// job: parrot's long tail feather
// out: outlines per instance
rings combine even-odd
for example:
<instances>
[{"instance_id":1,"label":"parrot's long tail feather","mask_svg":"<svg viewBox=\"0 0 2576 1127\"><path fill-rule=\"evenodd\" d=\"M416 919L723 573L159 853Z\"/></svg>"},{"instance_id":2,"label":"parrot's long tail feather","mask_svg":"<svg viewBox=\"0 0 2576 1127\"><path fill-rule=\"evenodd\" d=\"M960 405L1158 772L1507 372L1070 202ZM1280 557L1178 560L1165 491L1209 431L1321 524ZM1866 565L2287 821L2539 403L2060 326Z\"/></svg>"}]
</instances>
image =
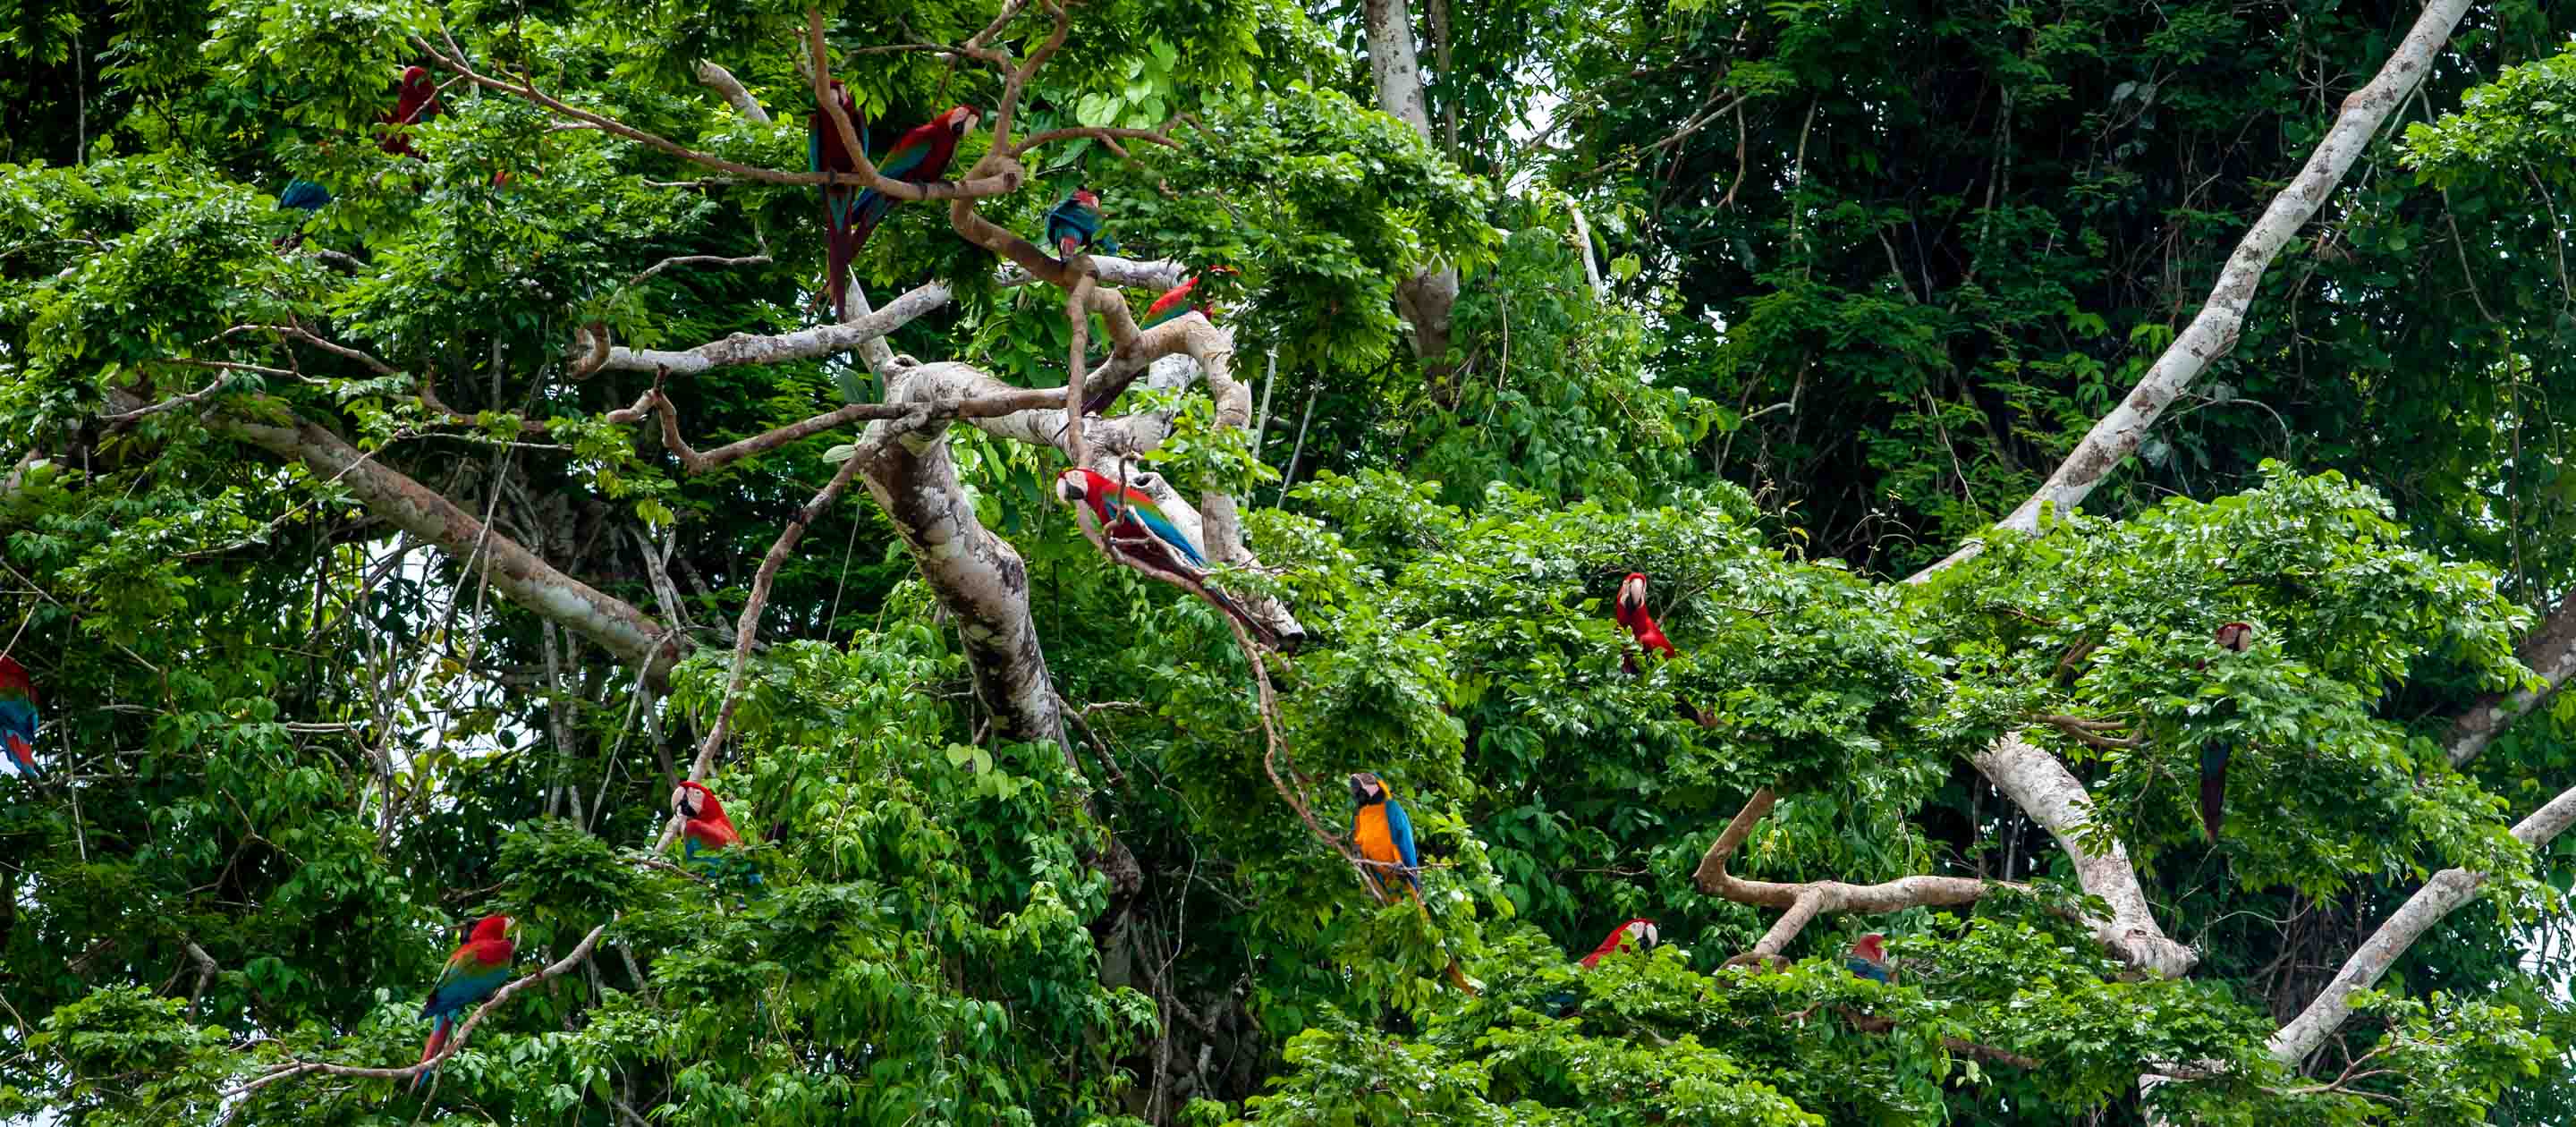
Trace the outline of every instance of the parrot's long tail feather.
<instances>
[{"instance_id":1,"label":"parrot's long tail feather","mask_svg":"<svg viewBox=\"0 0 2576 1127\"><path fill-rule=\"evenodd\" d=\"M433 1032L425 1044L420 1060L424 1063L431 1061L445 1047L450 1031L451 1019L445 1015L435 1020ZM433 1067L414 1074L410 1088L416 1092L430 1074L437 1070Z\"/></svg>"},{"instance_id":2,"label":"parrot's long tail feather","mask_svg":"<svg viewBox=\"0 0 2576 1127\"><path fill-rule=\"evenodd\" d=\"M2204 752L2200 785L2200 812L2207 839L2213 843L2219 839L2224 817L2224 798L2227 768L2232 749L2223 746Z\"/></svg>"},{"instance_id":3,"label":"parrot's long tail feather","mask_svg":"<svg viewBox=\"0 0 2576 1127\"><path fill-rule=\"evenodd\" d=\"M1480 993L1464 975L1461 966L1453 955L1449 962L1447 972L1450 981L1462 992L1472 997Z\"/></svg>"}]
</instances>

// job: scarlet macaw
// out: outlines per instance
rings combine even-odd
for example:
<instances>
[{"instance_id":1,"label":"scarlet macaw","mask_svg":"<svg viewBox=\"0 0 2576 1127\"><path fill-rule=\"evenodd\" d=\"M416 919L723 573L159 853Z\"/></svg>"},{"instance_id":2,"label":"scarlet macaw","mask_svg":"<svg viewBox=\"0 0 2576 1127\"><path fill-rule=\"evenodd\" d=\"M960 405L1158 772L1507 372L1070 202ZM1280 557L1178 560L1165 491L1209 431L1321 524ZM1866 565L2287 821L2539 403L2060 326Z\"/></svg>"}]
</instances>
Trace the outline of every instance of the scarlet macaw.
<instances>
[{"instance_id":1,"label":"scarlet macaw","mask_svg":"<svg viewBox=\"0 0 2576 1127\"><path fill-rule=\"evenodd\" d=\"M1874 932L1862 935L1855 943L1845 961L1847 968L1852 975L1884 984L1894 984L1894 973L1885 950L1883 934Z\"/></svg>"},{"instance_id":2,"label":"scarlet macaw","mask_svg":"<svg viewBox=\"0 0 2576 1127\"><path fill-rule=\"evenodd\" d=\"M32 779L40 776L33 754L33 743L40 722L33 684L27 672L14 658L0 655L0 751L5 751L5 756L0 756L0 773L12 773Z\"/></svg>"},{"instance_id":3,"label":"scarlet macaw","mask_svg":"<svg viewBox=\"0 0 2576 1127\"><path fill-rule=\"evenodd\" d=\"M844 316L849 267L864 237L855 226L855 211L862 185L854 180L848 183L830 183L819 186L827 230L827 255L826 292L834 320ZM856 176L859 169L827 113L819 107L809 115L809 167L812 172ZM829 83L829 93L859 134L861 145L867 144L867 132L853 98L837 78Z\"/></svg>"},{"instance_id":4,"label":"scarlet macaw","mask_svg":"<svg viewBox=\"0 0 2576 1127\"><path fill-rule=\"evenodd\" d=\"M1190 574L1192 569L1203 571L1207 566L1204 555L1145 492L1110 479L1088 468L1072 467L1061 472L1056 483L1059 500L1070 505L1080 503L1076 510L1122 549L1143 545L1153 547L1161 558L1149 561L1179 574ZM1185 559L1189 569L1172 565Z\"/></svg>"},{"instance_id":5,"label":"scarlet macaw","mask_svg":"<svg viewBox=\"0 0 2576 1127\"><path fill-rule=\"evenodd\" d=\"M435 1017L434 1031L425 1045L420 1061L430 1062L446 1044L459 1012L490 997L508 980L516 945L508 936L516 921L504 915L491 915L475 923L469 938L452 953L424 1004L422 1015ZM437 1070L433 1067L415 1075L411 1086L414 1091L428 1075Z\"/></svg>"},{"instance_id":6,"label":"scarlet macaw","mask_svg":"<svg viewBox=\"0 0 2576 1127\"><path fill-rule=\"evenodd\" d=\"M1103 230L1103 217L1096 195L1086 187L1077 187L1045 214L1045 232L1050 244L1057 249L1059 258L1070 259L1078 248L1087 248L1097 241L1101 248L1113 254L1119 250L1117 242Z\"/></svg>"},{"instance_id":7,"label":"scarlet macaw","mask_svg":"<svg viewBox=\"0 0 2576 1127\"><path fill-rule=\"evenodd\" d=\"M2201 759L2200 812L2207 840L2213 843L2219 839L2223 821L2226 774L2233 746L2223 743L2204 745ZM2242 653L2252 646L2253 628L2246 622L2229 622L2219 627L2214 636L2214 643L2228 651Z\"/></svg>"},{"instance_id":8,"label":"scarlet macaw","mask_svg":"<svg viewBox=\"0 0 2576 1127\"><path fill-rule=\"evenodd\" d=\"M710 789L695 781L683 781L672 791L673 812L683 819L684 862L714 873L724 866L717 855L741 843L741 837L732 824L717 797ZM747 883L757 888L763 883L757 869L747 867Z\"/></svg>"},{"instance_id":9,"label":"scarlet macaw","mask_svg":"<svg viewBox=\"0 0 2576 1127\"><path fill-rule=\"evenodd\" d=\"M416 65L406 67L398 80L396 105L381 118L383 123L392 127L380 142L380 148L386 153L419 159L417 152L413 149L404 128L424 120L436 111L437 86L426 69Z\"/></svg>"},{"instance_id":10,"label":"scarlet macaw","mask_svg":"<svg viewBox=\"0 0 2576 1127\"><path fill-rule=\"evenodd\" d=\"M1635 918L1622 924L1608 935L1592 952L1581 959L1580 964L1584 970L1593 969L1602 959L1626 946L1641 952L1655 947L1659 942L1659 934L1655 924L1649 919Z\"/></svg>"},{"instance_id":11,"label":"scarlet macaw","mask_svg":"<svg viewBox=\"0 0 2576 1127\"><path fill-rule=\"evenodd\" d=\"M1419 864L1411 821L1400 803L1374 773L1360 772L1349 777L1349 787L1356 805L1353 828L1353 839L1362 857L1373 864L1366 870L1373 887L1382 895L1392 895L1390 869L1404 878L1418 904L1420 896Z\"/></svg>"}]
</instances>

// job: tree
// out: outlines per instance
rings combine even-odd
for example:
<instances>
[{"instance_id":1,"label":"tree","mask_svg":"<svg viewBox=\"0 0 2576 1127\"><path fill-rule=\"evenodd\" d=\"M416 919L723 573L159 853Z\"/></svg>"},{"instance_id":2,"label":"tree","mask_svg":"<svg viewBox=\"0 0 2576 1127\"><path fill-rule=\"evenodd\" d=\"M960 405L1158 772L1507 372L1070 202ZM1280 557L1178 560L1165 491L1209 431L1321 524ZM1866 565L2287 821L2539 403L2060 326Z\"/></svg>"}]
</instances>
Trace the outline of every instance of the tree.
<instances>
[{"instance_id":1,"label":"tree","mask_svg":"<svg viewBox=\"0 0 2576 1127\"><path fill-rule=\"evenodd\" d=\"M2388 12L2070 9L2053 18L1714 6L925 2L888 8L72 9L12 16L21 112L0 171L1 648L35 673L46 777L0 803L1 1113L88 1122L1193 1122L2523 1122L2565 1113L2567 736L2551 704L2576 651L2553 422L2570 296L2563 274L2565 20L2536 10ZM523 923L516 977L425 1061L416 1001L464 922L495 911ZM1400 794L1424 848L1420 902L1376 896L1347 834L1343 778L1368 770ZM845 315L822 313L816 193L848 178L898 201L860 254ZM720 864L674 860L674 781L719 792L746 844ZM889 138L961 104L982 112L940 181L885 176ZM1144 491L1207 567L1057 491L1073 468ZM2117 445L2082 440L2139 377L2209 397ZM1040 216L1077 185L1094 189L1120 246L1055 257ZM1635 664L1608 604L1641 571L1677 654ZM856 176L802 172L810 112L837 79L860 111L811 119L862 159ZM2231 354L2188 357L2188 321L2240 241L2220 309L2241 321ZM1580 970L1570 957L1631 916L1656 919L1664 945ZM2093 490L1986 530L2063 461ZM1839 953L1865 930L1890 934L1896 981L1853 978ZM405 65L441 84L431 113L384 121ZM1135 304L1195 276L1194 312L1145 329ZM2227 763L2223 832L2195 812L2210 762ZM276 206L294 178L329 190L314 211ZM2437 239L2457 276L2405 265Z\"/></svg>"}]
</instances>

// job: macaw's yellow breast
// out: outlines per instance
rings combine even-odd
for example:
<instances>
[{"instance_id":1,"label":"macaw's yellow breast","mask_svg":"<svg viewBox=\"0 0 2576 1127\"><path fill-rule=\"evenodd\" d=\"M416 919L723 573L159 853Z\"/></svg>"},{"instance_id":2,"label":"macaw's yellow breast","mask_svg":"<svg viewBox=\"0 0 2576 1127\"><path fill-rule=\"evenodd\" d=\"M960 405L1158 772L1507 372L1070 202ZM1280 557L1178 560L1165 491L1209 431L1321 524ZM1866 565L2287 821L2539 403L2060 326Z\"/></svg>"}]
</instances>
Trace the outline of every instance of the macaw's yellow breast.
<instances>
[{"instance_id":1,"label":"macaw's yellow breast","mask_svg":"<svg viewBox=\"0 0 2576 1127\"><path fill-rule=\"evenodd\" d=\"M1390 863L1400 863L1402 859L1390 834L1384 805L1380 803L1361 807L1355 816L1354 837L1362 856L1369 860Z\"/></svg>"}]
</instances>

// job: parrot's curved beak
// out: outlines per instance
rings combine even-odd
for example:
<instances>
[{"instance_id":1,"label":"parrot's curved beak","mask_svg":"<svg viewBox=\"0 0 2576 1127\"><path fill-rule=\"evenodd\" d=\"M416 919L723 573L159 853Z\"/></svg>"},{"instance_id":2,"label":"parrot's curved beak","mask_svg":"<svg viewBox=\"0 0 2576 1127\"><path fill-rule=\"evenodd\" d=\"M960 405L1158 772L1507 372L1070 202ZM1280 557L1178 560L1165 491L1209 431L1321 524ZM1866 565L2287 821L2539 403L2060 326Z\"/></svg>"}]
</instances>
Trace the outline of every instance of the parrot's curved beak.
<instances>
[{"instance_id":1,"label":"parrot's curved beak","mask_svg":"<svg viewBox=\"0 0 2576 1127\"><path fill-rule=\"evenodd\" d=\"M1642 576L1632 574L1621 583L1616 598L1620 606L1632 612L1643 609L1646 601L1646 582Z\"/></svg>"},{"instance_id":2,"label":"parrot's curved beak","mask_svg":"<svg viewBox=\"0 0 2576 1127\"><path fill-rule=\"evenodd\" d=\"M1084 499L1086 495L1083 486L1077 477L1069 471L1057 477L1056 492L1060 502L1070 505Z\"/></svg>"}]
</instances>

